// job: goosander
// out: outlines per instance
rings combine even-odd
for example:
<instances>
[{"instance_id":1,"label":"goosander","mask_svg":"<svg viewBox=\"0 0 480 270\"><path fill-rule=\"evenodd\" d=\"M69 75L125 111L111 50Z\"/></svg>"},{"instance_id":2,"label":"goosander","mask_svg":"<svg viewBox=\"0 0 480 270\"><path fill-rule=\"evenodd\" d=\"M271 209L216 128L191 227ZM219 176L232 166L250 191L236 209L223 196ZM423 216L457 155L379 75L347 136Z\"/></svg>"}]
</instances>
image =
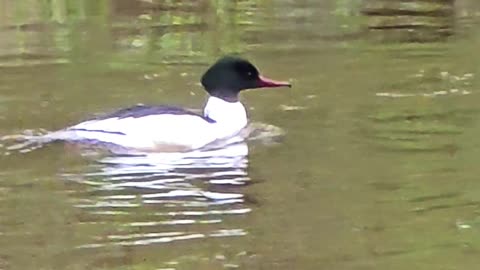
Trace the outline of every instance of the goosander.
<instances>
[{"instance_id":1,"label":"goosander","mask_svg":"<svg viewBox=\"0 0 480 270\"><path fill-rule=\"evenodd\" d=\"M85 121L61 130L47 134L43 137L50 141L63 141L84 144L107 144L133 150L147 152L185 152L201 149L220 140L227 140L239 134L246 126L248 122L246 110L239 100L239 94L242 90L255 88L291 86L290 82L275 81L260 75L258 69L248 61L238 57L226 56L214 63L204 74L201 79L201 83L209 96L202 114L198 114L183 108L171 106L154 106L138 105L116 111L116 112Z\"/></svg>"}]
</instances>

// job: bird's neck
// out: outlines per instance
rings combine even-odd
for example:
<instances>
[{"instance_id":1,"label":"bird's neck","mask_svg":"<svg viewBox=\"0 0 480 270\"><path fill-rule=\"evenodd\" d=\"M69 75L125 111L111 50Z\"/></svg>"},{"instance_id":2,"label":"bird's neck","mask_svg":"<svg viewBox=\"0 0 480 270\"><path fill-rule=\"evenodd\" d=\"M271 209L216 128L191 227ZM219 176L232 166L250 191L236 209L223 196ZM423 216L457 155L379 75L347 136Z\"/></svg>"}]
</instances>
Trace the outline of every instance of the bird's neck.
<instances>
[{"instance_id":1,"label":"bird's neck","mask_svg":"<svg viewBox=\"0 0 480 270\"><path fill-rule=\"evenodd\" d=\"M205 106L204 111L204 116L209 118L220 124L232 126L242 128L246 126L248 121L245 107L239 101L233 102L229 102L217 97L210 96Z\"/></svg>"}]
</instances>

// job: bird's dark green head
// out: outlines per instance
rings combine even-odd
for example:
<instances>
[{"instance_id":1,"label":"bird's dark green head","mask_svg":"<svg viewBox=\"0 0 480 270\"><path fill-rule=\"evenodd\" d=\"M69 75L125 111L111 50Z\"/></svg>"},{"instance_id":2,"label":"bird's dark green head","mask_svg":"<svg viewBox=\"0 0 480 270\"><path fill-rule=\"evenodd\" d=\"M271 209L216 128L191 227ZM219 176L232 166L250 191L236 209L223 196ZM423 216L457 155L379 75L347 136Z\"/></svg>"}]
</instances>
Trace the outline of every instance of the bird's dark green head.
<instances>
[{"instance_id":1,"label":"bird's dark green head","mask_svg":"<svg viewBox=\"0 0 480 270\"><path fill-rule=\"evenodd\" d=\"M202 77L201 82L206 91L212 96L218 97L228 101L237 101L239 92L246 89L250 89L268 87L277 87L286 86L291 87L289 82L274 81L261 76L257 68L253 64L246 60L238 57L230 56L225 56L220 59L209 68Z\"/></svg>"}]
</instances>

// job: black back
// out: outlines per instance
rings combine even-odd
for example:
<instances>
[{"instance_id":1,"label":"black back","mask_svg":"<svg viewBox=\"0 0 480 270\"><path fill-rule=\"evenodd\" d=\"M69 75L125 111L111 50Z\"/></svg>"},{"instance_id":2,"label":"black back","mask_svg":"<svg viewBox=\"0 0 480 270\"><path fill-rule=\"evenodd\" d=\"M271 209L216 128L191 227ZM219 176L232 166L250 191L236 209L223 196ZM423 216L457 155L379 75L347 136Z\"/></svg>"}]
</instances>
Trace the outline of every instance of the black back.
<instances>
[{"instance_id":1,"label":"black back","mask_svg":"<svg viewBox=\"0 0 480 270\"><path fill-rule=\"evenodd\" d=\"M91 120L104 120L110 118L119 118L119 119L132 117L133 118L138 118L153 115L171 114L176 115L190 115L199 117L210 123L214 123L215 121L209 118L204 116L180 107L170 106L165 105L149 106L140 104L134 106L118 110L118 111L100 116Z\"/></svg>"}]
</instances>

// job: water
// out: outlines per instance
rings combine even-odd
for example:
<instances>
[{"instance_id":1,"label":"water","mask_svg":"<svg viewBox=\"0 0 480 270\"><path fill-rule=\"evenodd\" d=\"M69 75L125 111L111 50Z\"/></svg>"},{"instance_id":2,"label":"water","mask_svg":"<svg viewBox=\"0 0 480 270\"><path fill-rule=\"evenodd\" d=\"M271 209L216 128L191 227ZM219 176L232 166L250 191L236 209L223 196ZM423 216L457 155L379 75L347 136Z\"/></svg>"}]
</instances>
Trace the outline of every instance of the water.
<instances>
[{"instance_id":1,"label":"water","mask_svg":"<svg viewBox=\"0 0 480 270\"><path fill-rule=\"evenodd\" d=\"M169 103L200 109L205 97L197 81L208 64L224 53L238 53L252 60L268 77L291 80L294 88L248 91L241 96L253 121L281 128L286 134L280 138L239 144L218 152L182 157L170 154L144 157L108 157L80 152L58 144L24 153L0 151L0 269L470 269L475 269L479 261L479 149L480 117L478 90L478 44L480 38L478 14L480 7L476 1L457 1L453 36L433 42L382 42L364 32L359 1L186 1L178 2L142 1L4 1L0 2L0 135L41 132L58 129L101 113L137 103Z\"/></svg>"}]
</instances>

